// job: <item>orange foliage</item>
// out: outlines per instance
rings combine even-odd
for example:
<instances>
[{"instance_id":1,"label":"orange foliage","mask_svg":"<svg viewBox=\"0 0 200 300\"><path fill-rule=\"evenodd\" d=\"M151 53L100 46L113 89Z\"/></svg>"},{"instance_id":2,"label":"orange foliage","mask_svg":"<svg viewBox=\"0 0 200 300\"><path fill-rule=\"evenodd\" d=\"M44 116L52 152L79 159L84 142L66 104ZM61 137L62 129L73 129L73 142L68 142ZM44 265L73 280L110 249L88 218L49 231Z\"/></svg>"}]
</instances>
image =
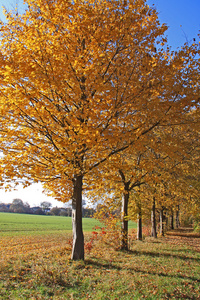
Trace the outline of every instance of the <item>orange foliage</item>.
<instances>
[{"instance_id":1,"label":"orange foliage","mask_svg":"<svg viewBox=\"0 0 200 300\"><path fill-rule=\"evenodd\" d=\"M173 119L176 124L183 117L182 110L193 105L198 98L197 84L199 77L197 70L197 62L194 58L198 50L197 45L183 47L181 51L174 53L160 47L167 41L163 34L167 27L159 24L156 11L146 5L145 1L128 1L125 5L124 1L60 1L25 0L29 7L23 15L7 12L7 24L1 24L1 87L0 94L1 130L2 134L0 147L3 152L2 164L5 168L1 171L3 180L7 181L26 178L23 184L28 185L31 180L44 182L44 187L51 191L59 199L65 201L72 193L72 180L75 174L85 174L109 158L110 156L136 142L140 144L140 138L155 127L162 124L167 124ZM155 53L155 43L159 45Z\"/></svg>"},{"instance_id":2,"label":"orange foliage","mask_svg":"<svg viewBox=\"0 0 200 300\"><path fill-rule=\"evenodd\" d=\"M7 24L0 23L0 77L1 81L0 94L0 144L1 158L0 179L9 186L13 181L17 182L22 181L26 187L32 182L42 182L45 189L56 198L64 202L72 198L74 231L78 223L80 227L77 232L82 231L81 214L77 215L81 210L82 192L82 181L86 189L89 185L91 176L95 177L95 172L99 166L128 148L137 144L137 149L143 148L145 137L158 126L170 126L185 121L186 113L198 106L199 99L199 44L194 42L191 46L185 45L178 51L174 52L167 47L165 33L167 26L159 23L156 10L148 6L145 0L115 0L111 1L95 0L84 1L48 0L25 0L27 10L20 16L16 11L6 12ZM148 144L154 144L150 138ZM81 244L83 239L81 234Z\"/></svg>"}]
</instances>

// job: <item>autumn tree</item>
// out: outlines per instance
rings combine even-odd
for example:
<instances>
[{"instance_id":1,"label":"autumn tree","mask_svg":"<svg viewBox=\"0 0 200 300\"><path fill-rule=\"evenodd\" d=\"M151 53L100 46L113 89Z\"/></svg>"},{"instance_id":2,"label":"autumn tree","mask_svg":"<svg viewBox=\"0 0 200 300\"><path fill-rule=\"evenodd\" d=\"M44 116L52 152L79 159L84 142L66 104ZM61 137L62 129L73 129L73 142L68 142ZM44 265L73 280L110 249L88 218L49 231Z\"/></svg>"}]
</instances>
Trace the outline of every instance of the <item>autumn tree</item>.
<instances>
[{"instance_id":1,"label":"autumn tree","mask_svg":"<svg viewBox=\"0 0 200 300\"><path fill-rule=\"evenodd\" d=\"M112 157L106 165L102 165L99 169L99 173L96 172L95 176L94 183L90 182L90 186L94 186L93 187L92 191L87 194L88 198L90 195L91 199L98 200L98 198L105 199L106 205L109 206L112 211L119 209L121 210L121 249L128 250L128 222L130 218L128 212L128 208L130 204L130 201L134 201L134 190L144 184L146 177L150 172L152 165L150 161L150 157L147 159L145 146L140 144L139 149L130 147L122 153L120 153L114 157ZM138 214L142 213L139 212L140 206L138 201L136 201L137 204ZM96 189L95 185L97 179L99 183Z\"/></svg>"},{"instance_id":2,"label":"autumn tree","mask_svg":"<svg viewBox=\"0 0 200 300\"><path fill-rule=\"evenodd\" d=\"M168 124L172 118L175 122L183 116L182 111L190 108L198 100L198 61L194 60L198 45L185 46L179 51L172 53L165 45L166 40L164 36L167 26L159 24L156 11L148 6L144 0L130 1L115 0L111 1L93 0L88 1L80 0L75 1L55 0L25 0L26 9L23 14L6 11L7 23L1 24L0 69L1 84L0 97L0 130L1 134L0 147L3 154L1 158L1 179L8 184L12 181L23 180L25 186L34 181L43 183L44 187L60 200L67 201L72 198L73 246L71 259L84 259L84 240L82 228L82 196L83 184L87 187L87 179L92 173L95 177L95 169L112 156L126 149L135 143L140 143L141 138L147 133L160 124Z\"/></svg>"},{"instance_id":3,"label":"autumn tree","mask_svg":"<svg viewBox=\"0 0 200 300\"><path fill-rule=\"evenodd\" d=\"M159 139L158 140L154 139L154 143L151 144L151 152L153 152L153 156L154 163L152 181L149 181L146 188L150 190L152 205L152 233L156 238L155 208L160 211L160 233L164 235L163 221L164 211L168 213L170 229L173 229L175 222L175 217L177 226L180 224L179 215L181 207L187 207L188 211L191 211L191 207L193 207L194 201L192 201L191 196L196 194L196 188L192 186L189 178L198 175L199 165L199 133L198 129L199 119L196 115L196 111L193 110L187 114L187 117L182 124L177 124L168 128L157 128L155 133ZM149 194L148 197L150 199Z\"/></svg>"},{"instance_id":4,"label":"autumn tree","mask_svg":"<svg viewBox=\"0 0 200 300\"><path fill-rule=\"evenodd\" d=\"M124 186L124 195L122 201L122 207L126 207L125 219L127 216L127 205L124 205L124 199L128 200L125 203L131 202L131 211L130 216L135 211L138 215L138 225L137 238L142 240L142 207L148 206L148 199L151 207L152 215L152 236L157 237L156 222L156 208L160 213L160 234L164 235L164 228L163 224L164 218L164 212L169 211L171 228L174 224L175 218L177 227L180 223L179 216L181 204L188 205L188 210L192 206L194 201L191 201L191 197L195 192L195 188L193 188L190 180L187 182L186 178L194 178L195 174L197 179L199 175L194 171L199 169L199 132L198 130L199 118L196 111L192 109L187 115L183 123L165 128L159 126L152 132L148 134L148 138L153 140L150 146L149 141L145 147L143 142L143 151L140 143L140 151L137 157L137 163L135 165L132 153L132 159L124 152L124 158L119 172ZM141 184L145 184L142 189L136 189L132 195L129 186L134 188L141 187ZM119 185L119 181L115 180L115 188L120 189ZM132 150L129 146L129 154L131 151L137 154L136 147ZM144 189L148 190L146 202L145 197ZM114 178L113 173L110 177L113 182ZM120 159L118 159L117 166L119 168ZM126 165L129 160L129 169ZM129 174L128 181L126 179Z\"/></svg>"}]
</instances>

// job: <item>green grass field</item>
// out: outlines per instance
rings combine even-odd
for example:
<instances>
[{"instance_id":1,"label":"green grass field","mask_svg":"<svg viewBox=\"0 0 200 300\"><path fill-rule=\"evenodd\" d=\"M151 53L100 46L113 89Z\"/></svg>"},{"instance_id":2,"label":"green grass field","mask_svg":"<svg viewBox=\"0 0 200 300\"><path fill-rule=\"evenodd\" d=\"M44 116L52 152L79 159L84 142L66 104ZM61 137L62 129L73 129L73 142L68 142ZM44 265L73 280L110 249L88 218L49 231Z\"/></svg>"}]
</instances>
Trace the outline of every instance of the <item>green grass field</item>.
<instances>
[{"instance_id":1,"label":"green grass field","mask_svg":"<svg viewBox=\"0 0 200 300\"><path fill-rule=\"evenodd\" d=\"M52 216L34 215L25 214L7 213L0 213L0 231L1 235L21 235L33 233L36 234L41 234L53 232L61 232L59 231L72 232L72 222L71 217ZM84 232L91 232L95 226L102 226L98 220L91 218L83 218L83 228ZM130 229L136 227L135 223L130 221L129 224Z\"/></svg>"},{"instance_id":2,"label":"green grass field","mask_svg":"<svg viewBox=\"0 0 200 300\"><path fill-rule=\"evenodd\" d=\"M61 217L6 214L2 213L0 217L0 300L51 300L74 300L78 299L83 300L138 300L143 299L156 300L175 299L200 300L200 236L171 232L165 237L155 239L147 237L142 241L135 240L134 233L130 241L130 251L115 250L112 246L117 242L115 236L111 237L113 244L100 237L92 243L92 248L87 247L91 244L91 231L96 222L92 219L84 219L85 237L85 261L70 261L72 243L71 234L71 218Z\"/></svg>"}]
</instances>

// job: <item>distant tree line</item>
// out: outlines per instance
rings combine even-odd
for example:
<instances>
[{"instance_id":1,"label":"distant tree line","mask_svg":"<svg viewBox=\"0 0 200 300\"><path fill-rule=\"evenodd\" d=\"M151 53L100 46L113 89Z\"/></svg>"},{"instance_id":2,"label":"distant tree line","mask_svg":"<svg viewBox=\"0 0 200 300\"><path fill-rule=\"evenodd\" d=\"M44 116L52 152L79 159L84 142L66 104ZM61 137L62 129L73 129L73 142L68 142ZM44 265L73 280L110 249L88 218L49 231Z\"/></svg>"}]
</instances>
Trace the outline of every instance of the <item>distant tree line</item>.
<instances>
[{"instance_id":1,"label":"distant tree line","mask_svg":"<svg viewBox=\"0 0 200 300\"><path fill-rule=\"evenodd\" d=\"M66 216L70 216L70 218L72 214L72 210L71 207L65 207L67 208L61 207L52 207L51 203L46 201L42 202L41 202L39 206L30 207L30 206L26 201L25 203L20 199L17 198L12 201L12 203L0 203L0 212L21 213L28 214L45 215ZM87 217L90 218L94 216L95 210L92 208L83 208L82 211L83 217Z\"/></svg>"}]
</instances>

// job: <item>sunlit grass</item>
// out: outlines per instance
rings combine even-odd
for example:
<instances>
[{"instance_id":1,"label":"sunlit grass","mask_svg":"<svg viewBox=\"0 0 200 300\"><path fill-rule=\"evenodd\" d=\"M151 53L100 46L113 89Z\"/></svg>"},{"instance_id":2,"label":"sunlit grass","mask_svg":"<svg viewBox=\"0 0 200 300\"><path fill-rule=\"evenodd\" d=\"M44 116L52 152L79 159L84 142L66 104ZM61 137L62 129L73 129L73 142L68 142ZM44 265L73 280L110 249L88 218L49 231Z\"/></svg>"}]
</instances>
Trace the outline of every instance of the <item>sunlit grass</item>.
<instances>
[{"instance_id":1,"label":"sunlit grass","mask_svg":"<svg viewBox=\"0 0 200 300\"><path fill-rule=\"evenodd\" d=\"M151 238L147 238L143 241L132 240L131 247L129 252L115 251L99 241L93 245L91 251L86 250L86 257L85 262L81 261L70 261L71 247L71 234L62 231L52 234L39 235L9 236L0 237L0 299L93 299L97 300L114 299L169 299L199 299L200 291L200 255L199 248L200 244L199 239L179 238L168 237L155 239ZM85 237L86 245L90 238L91 234L86 232Z\"/></svg>"},{"instance_id":2,"label":"sunlit grass","mask_svg":"<svg viewBox=\"0 0 200 300\"><path fill-rule=\"evenodd\" d=\"M0 232L2 237L8 235L10 236L14 235L39 234L54 233L62 231L71 233L72 229L72 222L71 217L54 216L36 215L25 214L5 213L0 213ZM95 226L102 226L98 220L91 218L83 218L83 228L84 232L91 232ZM135 228L137 225L133 222L129 222L129 228Z\"/></svg>"},{"instance_id":3,"label":"sunlit grass","mask_svg":"<svg viewBox=\"0 0 200 300\"><path fill-rule=\"evenodd\" d=\"M1 231L0 242L0 299L56 299L93 299L97 300L116 299L165 299L200 299L200 239L187 236L171 236L155 239L148 237L143 241L136 241L134 232L130 241L130 251L125 252L114 249L105 243L105 235L103 241L99 233L98 239L93 241L91 248L87 247L91 240L91 232L97 223L95 219L84 219L85 237L85 261L70 261L72 244L71 223L71 218L63 217L0 214L0 224L9 224L9 231ZM130 227L136 227L133 222ZM63 223L66 228L62 229ZM113 237L115 243L117 238Z\"/></svg>"}]
</instances>

